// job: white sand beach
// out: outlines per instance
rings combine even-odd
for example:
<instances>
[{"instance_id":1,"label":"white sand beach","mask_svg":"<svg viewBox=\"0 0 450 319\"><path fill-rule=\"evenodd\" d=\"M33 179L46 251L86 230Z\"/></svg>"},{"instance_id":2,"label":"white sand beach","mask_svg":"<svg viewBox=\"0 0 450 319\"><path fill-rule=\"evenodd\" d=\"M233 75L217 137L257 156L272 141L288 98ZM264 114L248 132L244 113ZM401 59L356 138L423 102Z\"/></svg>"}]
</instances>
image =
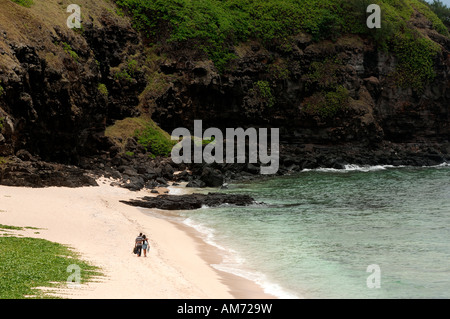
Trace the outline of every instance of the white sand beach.
<instances>
[{"instance_id":1,"label":"white sand beach","mask_svg":"<svg viewBox=\"0 0 450 319\"><path fill-rule=\"evenodd\" d=\"M74 288L58 290L57 295L65 298L100 299L133 299L137 298L158 299L188 299L275 298L264 293L261 287L243 278L217 271L210 264L220 263L220 257L214 248L203 242L193 229L163 218L159 218L143 213L140 209L118 202L144 196L152 196L146 191L134 192L121 188L110 186L110 180L98 180L100 187L66 188L55 187L45 188L29 188L0 186L0 224L24 227L39 227L18 232L24 236L41 238L67 245L81 254L81 258L100 268L105 276L96 281ZM148 236L151 249L146 257L138 257L132 253L135 237L141 232Z\"/></svg>"}]
</instances>

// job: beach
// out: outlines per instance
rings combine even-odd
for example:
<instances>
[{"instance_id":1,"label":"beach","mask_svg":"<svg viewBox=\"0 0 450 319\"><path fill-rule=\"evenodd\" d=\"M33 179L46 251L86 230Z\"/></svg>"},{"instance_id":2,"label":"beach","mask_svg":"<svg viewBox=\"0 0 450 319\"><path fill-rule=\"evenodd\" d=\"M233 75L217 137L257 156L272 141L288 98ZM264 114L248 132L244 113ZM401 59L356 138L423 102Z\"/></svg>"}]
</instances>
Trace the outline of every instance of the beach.
<instances>
[{"instance_id":1,"label":"beach","mask_svg":"<svg viewBox=\"0 0 450 319\"><path fill-rule=\"evenodd\" d=\"M34 227L11 232L29 237L41 238L66 245L78 252L82 259L100 268L104 276L75 288L64 287L49 291L51 296L75 299L240 299L266 299L275 297L265 293L261 287L249 280L214 269L211 265L220 263L221 257L216 248L205 243L192 228L158 216L157 210L152 214L145 214L141 209L123 204L119 200L127 200L145 196L156 196L147 191L132 192L126 189L111 186L111 181L106 179L98 179L99 187L66 188L62 187L32 188L0 186L0 224L22 227ZM149 238L150 250L146 256L138 257L132 253L135 238L141 232Z\"/></svg>"}]
</instances>

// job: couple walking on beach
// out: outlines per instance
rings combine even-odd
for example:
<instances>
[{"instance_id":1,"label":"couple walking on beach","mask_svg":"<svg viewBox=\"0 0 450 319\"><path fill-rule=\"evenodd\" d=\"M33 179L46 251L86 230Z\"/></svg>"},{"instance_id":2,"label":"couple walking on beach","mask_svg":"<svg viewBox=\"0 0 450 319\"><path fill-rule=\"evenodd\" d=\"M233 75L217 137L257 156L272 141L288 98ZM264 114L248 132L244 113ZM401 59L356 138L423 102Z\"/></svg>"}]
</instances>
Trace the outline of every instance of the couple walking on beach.
<instances>
[{"instance_id":1,"label":"couple walking on beach","mask_svg":"<svg viewBox=\"0 0 450 319\"><path fill-rule=\"evenodd\" d=\"M135 243L135 247L133 251L136 254L140 257L143 250L144 254L144 257L146 257L147 250L149 250L149 244L147 239L146 236L141 233L140 233L138 237L136 238Z\"/></svg>"}]
</instances>

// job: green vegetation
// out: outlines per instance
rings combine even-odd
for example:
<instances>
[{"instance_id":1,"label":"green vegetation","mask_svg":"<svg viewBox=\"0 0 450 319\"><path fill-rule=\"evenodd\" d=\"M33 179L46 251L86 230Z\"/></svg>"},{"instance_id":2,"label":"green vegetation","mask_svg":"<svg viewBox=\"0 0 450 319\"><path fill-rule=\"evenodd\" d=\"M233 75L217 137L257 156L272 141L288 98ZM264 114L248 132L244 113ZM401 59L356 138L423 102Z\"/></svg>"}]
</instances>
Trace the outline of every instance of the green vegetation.
<instances>
[{"instance_id":1,"label":"green vegetation","mask_svg":"<svg viewBox=\"0 0 450 319\"><path fill-rule=\"evenodd\" d=\"M404 34L396 35L393 41L393 50L399 60L396 71L393 76L397 84L404 87L412 87L418 90L422 89L425 83L433 79L435 76L433 59L439 51L440 49L439 45L428 39L411 32L405 32Z\"/></svg>"},{"instance_id":2,"label":"green vegetation","mask_svg":"<svg viewBox=\"0 0 450 319\"><path fill-rule=\"evenodd\" d=\"M0 157L0 168L2 168L8 163L9 159L5 157Z\"/></svg>"},{"instance_id":3,"label":"green vegetation","mask_svg":"<svg viewBox=\"0 0 450 319\"><path fill-rule=\"evenodd\" d=\"M423 89L424 85L434 78L433 62L436 55L440 50L439 46L427 37L412 27L411 20L416 16L416 12L421 14L431 21L433 29L444 35L449 36L449 32L443 23L430 9L427 3L421 0L403 0L399 1L389 0L377 1L380 3L383 15L382 20L382 28L378 30L369 32L381 48L393 52L398 59L397 69L392 76L398 85L404 87L411 87L418 90Z\"/></svg>"},{"instance_id":4,"label":"green vegetation","mask_svg":"<svg viewBox=\"0 0 450 319\"><path fill-rule=\"evenodd\" d=\"M0 229L13 230L21 230L25 229L23 227L13 226L0 224Z\"/></svg>"},{"instance_id":5,"label":"green vegetation","mask_svg":"<svg viewBox=\"0 0 450 319\"><path fill-rule=\"evenodd\" d=\"M1 133L4 127L4 123L5 119L4 117L0 117L0 133Z\"/></svg>"},{"instance_id":6,"label":"green vegetation","mask_svg":"<svg viewBox=\"0 0 450 319\"><path fill-rule=\"evenodd\" d=\"M318 61L312 62L309 72L306 76L306 83L308 87L315 86L319 87L321 89L326 89L328 88L335 89L338 81L336 73L342 65L342 61L335 57L329 57L322 61Z\"/></svg>"},{"instance_id":7,"label":"green vegetation","mask_svg":"<svg viewBox=\"0 0 450 319\"><path fill-rule=\"evenodd\" d=\"M109 9L111 8L106 8L106 11L110 12L111 14L116 15L120 17L124 17L125 15L122 9L120 8L115 8L115 10Z\"/></svg>"},{"instance_id":8,"label":"green vegetation","mask_svg":"<svg viewBox=\"0 0 450 319\"><path fill-rule=\"evenodd\" d=\"M30 7L34 4L33 1L34 0L11 0L14 2L25 7Z\"/></svg>"},{"instance_id":9,"label":"green vegetation","mask_svg":"<svg viewBox=\"0 0 450 319\"><path fill-rule=\"evenodd\" d=\"M118 80L124 80L129 82L133 82L133 80L137 72L140 70L138 66L138 62L136 60L132 59L127 61L125 66L121 68L114 73L114 78Z\"/></svg>"},{"instance_id":10,"label":"green vegetation","mask_svg":"<svg viewBox=\"0 0 450 319\"><path fill-rule=\"evenodd\" d=\"M121 70L114 73L114 78L118 80L124 80L129 82L133 82L133 79L129 73L125 70Z\"/></svg>"},{"instance_id":11,"label":"green vegetation","mask_svg":"<svg viewBox=\"0 0 450 319\"><path fill-rule=\"evenodd\" d=\"M214 145L215 143L215 137L213 136L210 138L202 139L202 146L210 144ZM193 138L195 138L194 136Z\"/></svg>"},{"instance_id":12,"label":"green vegetation","mask_svg":"<svg viewBox=\"0 0 450 319\"><path fill-rule=\"evenodd\" d=\"M145 147L147 151L152 153L155 156L169 156L172 148L175 143L171 138L169 134L160 128L150 119L140 117L138 118L125 118L124 120L116 121L116 123L105 130L105 135L114 139L119 146L124 150L128 138L135 138L139 144Z\"/></svg>"},{"instance_id":13,"label":"green vegetation","mask_svg":"<svg viewBox=\"0 0 450 319\"><path fill-rule=\"evenodd\" d=\"M169 156L175 143L175 142L171 140L170 135L158 127L153 121L149 121L146 125L144 129L138 130L135 133L138 143L145 147L147 151L151 152L154 156Z\"/></svg>"},{"instance_id":14,"label":"green vegetation","mask_svg":"<svg viewBox=\"0 0 450 319\"><path fill-rule=\"evenodd\" d=\"M135 76L136 72L140 71L139 70L138 66L138 62L136 60L132 59L127 61L127 71L131 76Z\"/></svg>"},{"instance_id":15,"label":"green vegetation","mask_svg":"<svg viewBox=\"0 0 450 319\"><path fill-rule=\"evenodd\" d=\"M105 136L109 137L113 139L117 142L121 142L125 145L127 139L133 137L136 130L145 128L147 120L141 117L137 118L126 118L122 120L117 121L112 125L106 128L105 132Z\"/></svg>"},{"instance_id":16,"label":"green vegetation","mask_svg":"<svg viewBox=\"0 0 450 319\"><path fill-rule=\"evenodd\" d=\"M270 85L268 81L257 81L254 85L253 93L269 107L272 107L275 103L275 99L272 93Z\"/></svg>"},{"instance_id":17,"label":"green vegetation","mask_svg":"<svg viewBox=\"0 0 450 319\"><path fill-rule=\"evenodd\" d=\"M349 104L349 94L348 90L339 84L337 73L343 66L343 62L336 57L330 57L322 61L318 61L311 63L310 71L305 77L307 88L313 91L313 95L305 100L304 110L308 113L315 115L318 115L323 118L329 118L335 116L340 111L346 108Z\"/></svg>"},{"instance_id":18,"label":"green vegetation","mask_svg":"<svg viewBox=\"0 0 450 319\"><path fill-rule=\"evenodd\" d=\"M32 238L8 236L9 237L0 237L0 299L19 299L31 296L34 298L49 298L44 292L33 287L52 287L56 288L64 285L70 275L67 271L67 267L72 264L78 265L81 269L81 283L88 281L94 276L100 275L97 268L79 259L78 255L67 247L59 244L42 239ZM0 228L7 229L19 230L22 228L17 227L0 225Z\"/></svg>"},{"instance_id":19,"label":"green vegetation","mask_svg":"<svg viewBox=\"0 0 450 319\"><path fill-rule=\"evenodd\" d=\"M103 95L104 97L108 97L109 93L108 94L108 90L105 84L101 83L98 84L98 89L99 93Z\"/></svg>"},{"instance_id":20,"label":"green vegetation","mask_svg":"<svg viewBox=\"0 0 450 319\"><path fill-rule=\"evenodd\" d=\"M339 111L343 110L348 107L349 103L349 93L347 89L340 85L334 90L326 91L322 91L314 93L311 97L307 98L305 104L305 110L309 113L314 115L318 115L323 118L330 118L335 116Z\"/></svg>"},{"instance_id":21,"label":"green vegetation","mask_svg":"<svg viewBox=\"0 0 450 319\"><path fill-rule=\"evenodd\" d=\"M278 61L274 63L269 65L267 69L268 69L268 74L269 74L271 78L273 78L277 80L286 80L289 78L290 72L288 66L284 63Z\"/></svg>"},{"instance_id":22,"label":"green vegetation","mask_svg":"<svg viewBox=\"0 0 450 319\"><path fill-rule=\"evenodd\" d=\"M4 93L4 89L0 84L0 95L1 97Z\"/></svg>"},{"instance_id":23,"label":"green vegetation","mask_svg":"<svg viewBox=\"0 0 450 319\"><path fill-rule=\"evenodd\" d=\"M168 89L175 80L179 77L178 73L170 74L166 74L160 70L160 64L167 60L167 56L163 51L162 53L159 45L153 45L153 46L145 48L145 52L143 52L144 58L141 63L140 70L143 70L146 80L146 86L139 96L139 110L145 113L155 105L156 99Z\"/></svg>"},{"instance_id":24,"label":"green vegetation","mask_svg":"<svg viewBox=\"0 0 450 319\"><path fill-rule=\"evenodd\" d=\"M64 51L70 55L77 63L79 59L79 57L77 53L76 53L68 43L64 42L62 42L63 47Z\"/></svg>"},{"instance_id":25,"label":"green vegetation","mask_svg":"<svg viewBox=\"0 0 450 319\"><path fill-rule=\"evenodd\" d=\"M446 6L443 2L439 0L435 0L431 3L426 2L423 0L421 1L430 8L436 15L446 26L450 28L450 8Z\"/></svg>"},{"instance_id":26,"label":"green vegetation","mask_svg":"<svg viewBox=\"0 0 450 319\"><path fill-rule=\"evenodd\" d=\"M440 4L428 5L422 0L311 0L307 1L297 0L156 0L152 1L130 0L116 0L117 5L131 16L135 28L145 33L152 43L174 43L188 45L206 53L220 71L224 70L228 62L235 57L234 47L237 43L251 39L258 39L263 43L288 48L291 37L301 32L310 33L315 41L326 39L335 39L341 35L349 33L372 37L380 48L394 52L399 57L399 69L395 78L399 80L398 85L409 86L419 89L433 77L432 69L433 59L437 51L433 42L414 29L410 23L417 11L431 21L433 29L442 34L448 36L448 31L441 19L445 19L446 10ZM382 7L382 28L370 30L366 27L367 6L374 2ZM440 19L430 8L444 17ZM412 50L413 57L406 57ZM416 79L417 74L424 74Z\"/></svg>"}]
</instances>

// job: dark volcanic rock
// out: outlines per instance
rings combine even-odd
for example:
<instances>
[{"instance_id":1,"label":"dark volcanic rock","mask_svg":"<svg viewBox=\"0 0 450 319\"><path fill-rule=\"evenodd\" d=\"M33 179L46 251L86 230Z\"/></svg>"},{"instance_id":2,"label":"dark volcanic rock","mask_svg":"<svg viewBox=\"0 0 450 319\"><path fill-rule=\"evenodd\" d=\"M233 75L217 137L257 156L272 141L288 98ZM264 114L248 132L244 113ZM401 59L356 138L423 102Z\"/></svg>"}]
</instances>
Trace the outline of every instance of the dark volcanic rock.
<instances>
[{"instance_id":1,"label":"dark volcanic rock","mask_svg":"<svg viewBox=\"0 0 450 319\"><path fill-rule=\"evenodd\" d=\"M280 164L278 174L321 167L345 168L347 164L428 166L450 161L450 38L440 36L430 28L419 30L442 47L434 59L433 68L436 74L421 90L398 86L391 75L396 73L397 60L394 53L381 50L368 38L355 35L342 36L334 41L313 41L308 34L297 34L291 43L267 45L254 41L234 47L236 57L220 73L211 60L189 48L174 42L148 52L144 40L130 23L99 9L93 17L86 17L82 33L56 26L51 30L32 28L33 32L3 32L0 50L0 184L32 187L95 185L95 180L88 173L118 180L117 185L135 191L145 188L167 187L169 181L188 182L187 187L221 187L223 183L260 177L260 163L183 164L175 165L170 159L153 156L134 137L124 138L120 146L104 135L105 129L117 120L148 113L159 126L168 132L179 127L185 127L192 131L195 118L203 120L203 129L215 127L224 131L228 128L280 128ZM332 116L323 115L307 105L317 104L339 88L344 89L347 103ZM39 14L12 18L17 12L6 8L6 13L0 22L0 30L12 25L39 25ZM268 92L263 93L259 84L264 84Z\"/></svg>"},{"instance_id":2,"label":"dark volcanic rock","mask_svg":"<svg viewBox=\"0 0 450 319\"><path fill-rule=\"evenodd\" d=\"M239 206L246 206L255 203L254 199L247 195L228 194L216 193L201 194L193 193L195 194L175 195L159 195L156 197L150 197L146 196L141 199L125 201L120 201L126 204L133 206L137 206L147 208L155 208L167 210L187 210L198 209L205 205L209 207L215 207L224 204L229 204Z\"/></svg>"},{"instance_id":3,"label":"dark volcanic rock","mask_svg":"<svg viewBox=\"0 0 450 319\"><path fill-rule=\"evenodd\" d=\"M205 181L204 183L202 180L196 179L191 181L186 185L186 187L191 188L202 188L206 187Z\"/></svg>"},{"instance_id":4,"label":"dark volcanic rock","mask_svg":"<svg viewBox=\"0 0 450 319\"><path fill-rule=\"evenodd\" d=\"M224 179L222 174L220 170L211 168L212 167L205 167L200 178L205 184L208 187L219 187L223 185Z\"/></svg>"},{"instance_id":5,"label":"dark volcanic rock","mask_svg":"<svg viewBox=\"0 0 450 319\"><path fill-rule=\"evenodd\" d=\"M36 161L31 162L22 160L18 158L9 158L7 165L0 165L0 185L10 186L31 187L48 187L52 186L69 187L98 186L98 185L94 177L87 175L86 171L74 166Z\"/></svg>"}]
</instances>

